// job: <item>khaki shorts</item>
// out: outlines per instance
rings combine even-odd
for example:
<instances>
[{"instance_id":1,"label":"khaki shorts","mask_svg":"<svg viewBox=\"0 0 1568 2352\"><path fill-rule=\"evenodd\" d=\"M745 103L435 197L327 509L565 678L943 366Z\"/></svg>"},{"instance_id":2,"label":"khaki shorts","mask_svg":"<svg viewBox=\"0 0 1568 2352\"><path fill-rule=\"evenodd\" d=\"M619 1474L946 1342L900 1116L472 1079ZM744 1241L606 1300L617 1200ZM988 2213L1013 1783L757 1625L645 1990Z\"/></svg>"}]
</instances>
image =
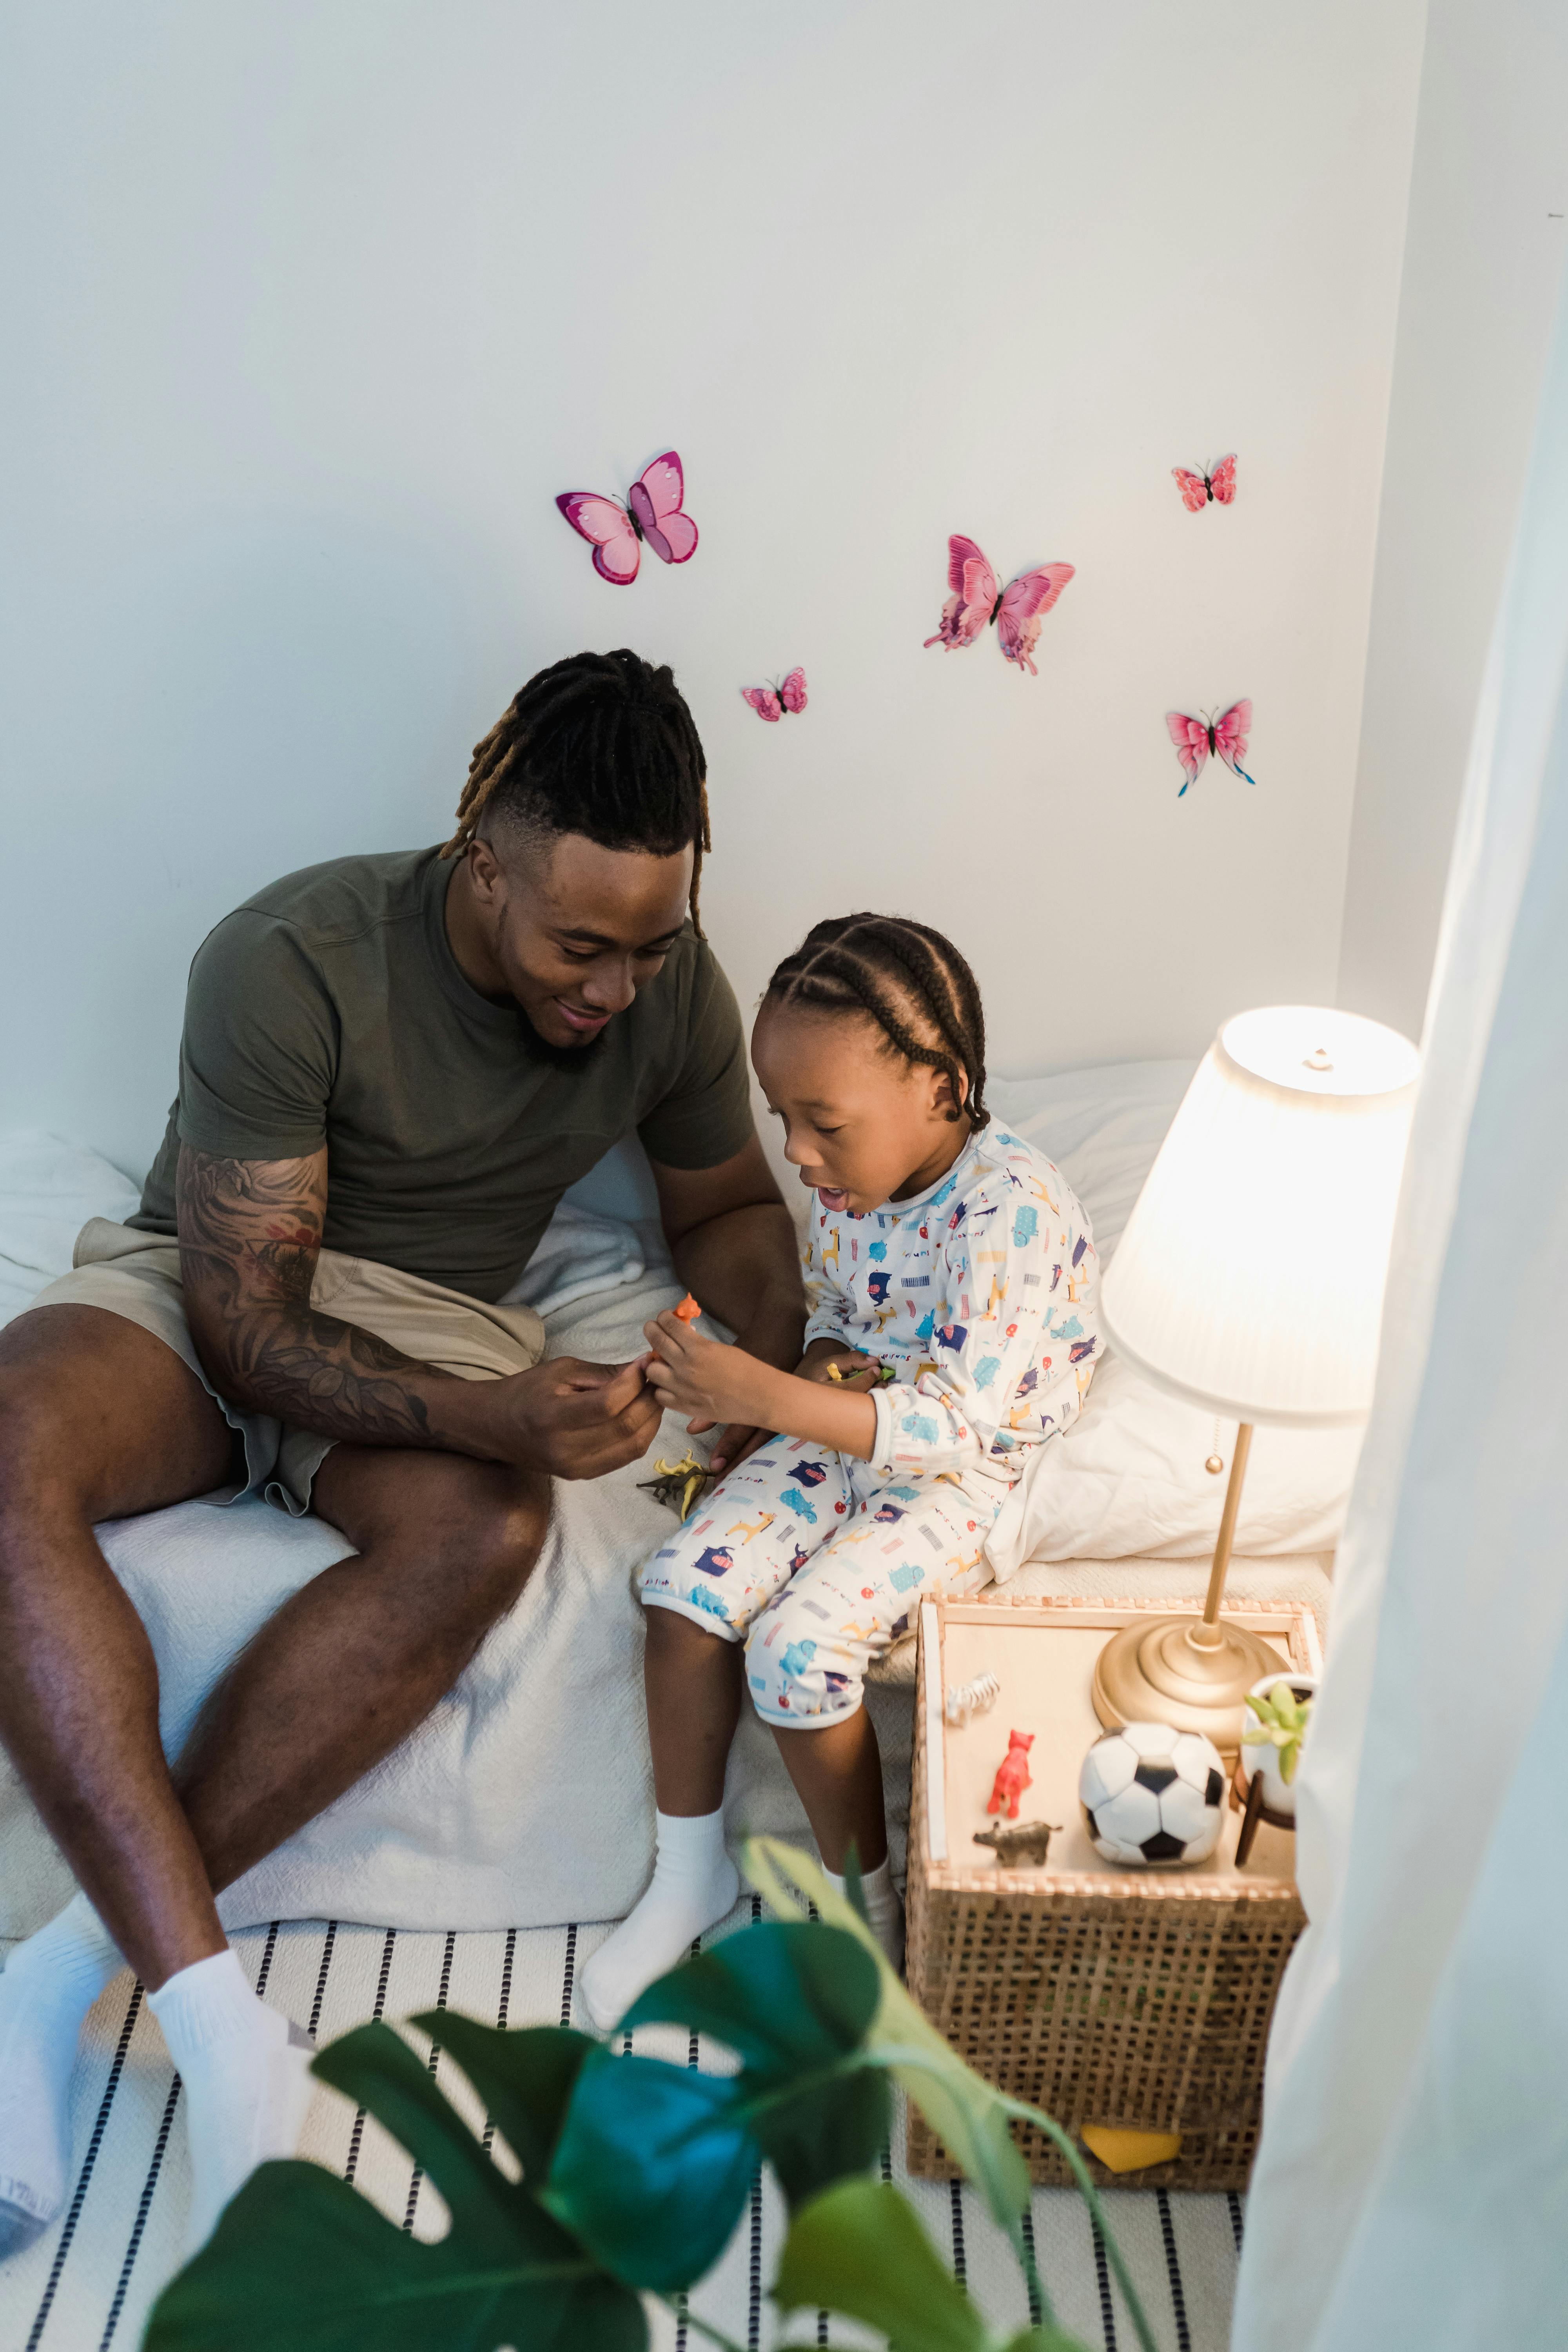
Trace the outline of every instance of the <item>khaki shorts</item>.
<instances>
[{"instance_id":1,"label":"khaki shorts","mask_svg":"<svg viewBox=\"0 0 1568 2352\"><path fill-rule=\"evenodd\" d=\"M56 1304L92 1306L120 1315L165 1342L192 1370L243 1439L247 1478L221 1500L255 1491L297 1517L309 1511L312 1481L333 1439L234 1405L216 1388L197 1356L185 1318L178 1244L174 1238L94 1218L82 1230L74 1247L73 1271L48 1286L32 1302L34 1308ZM490 1305L381 1264L322 1249L311 1287L311 1306L369 1331L410 1357L468 1380L496 1379L530 1369L542 1360L545 1342L544 1325L530 1307Z\"/></svg>"}]
</instances>

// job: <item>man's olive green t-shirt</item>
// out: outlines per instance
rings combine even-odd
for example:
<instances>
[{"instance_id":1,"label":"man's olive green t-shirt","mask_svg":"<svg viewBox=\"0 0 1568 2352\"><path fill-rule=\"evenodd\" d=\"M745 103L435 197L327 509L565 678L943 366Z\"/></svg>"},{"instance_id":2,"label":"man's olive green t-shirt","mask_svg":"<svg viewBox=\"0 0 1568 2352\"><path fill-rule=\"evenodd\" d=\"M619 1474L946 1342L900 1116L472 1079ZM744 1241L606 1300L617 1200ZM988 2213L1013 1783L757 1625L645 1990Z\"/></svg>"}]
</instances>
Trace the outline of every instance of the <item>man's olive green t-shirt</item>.
<instances>
[{"instance_id":1,"label":"man's olive green t-shirt","mask_svg":"<svg viewBox=\"0 0 1568 2352\"><path fill-rule=\"evenodd\" d=\"M715 1166L742 1150L752 1133L743 1035L736 1000L710 948L686 924L660 970L587 1048L564 1052L540 1042L519 1008L481 996L461 974L446 933L445 899L455 866L434 849L337 859L287 877L258 893L211 931L191 965L181 1050L179 1094L133 1225L174 1233L174 1171L180 1140L213 1156L276 1160L328 1149L327 1248L379 1261L489 1302L502 1297L526 1265L564 1189L634 1129L653 1160L681 1170Z\"/></svg>"}]
</instances>

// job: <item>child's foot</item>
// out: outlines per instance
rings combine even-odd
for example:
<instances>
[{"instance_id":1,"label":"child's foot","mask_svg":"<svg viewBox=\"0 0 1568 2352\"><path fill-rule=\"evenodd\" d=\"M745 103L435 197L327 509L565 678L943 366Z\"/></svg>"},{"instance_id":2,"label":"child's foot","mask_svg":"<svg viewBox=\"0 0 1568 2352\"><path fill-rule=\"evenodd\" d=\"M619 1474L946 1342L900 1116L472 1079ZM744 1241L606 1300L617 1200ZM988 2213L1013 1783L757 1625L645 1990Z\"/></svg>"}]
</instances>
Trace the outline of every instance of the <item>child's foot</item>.
<instances>
[{"instance_id":1,"label":"child's foot","mask_svg":"<svg viewBox=\"0 0 1568 2352\"><path fill-rule=\"evenodd\" d=\"M739 1895L741 1882L724 1846L722 1810L702 1817L657 1815L657 1855L653 1880L629 1916L586 1963L580 1979L584 2001L592 2021L602 2032L609 2032L646 1988L684 1958L693 1939L727 1915Z\"/></svg>"},{"instance_id":2,"label":"child's foot","mask_svg":"<svg viewBox=\"0 0 1568 2352\"><path fill-rule=\"evenodd\" d=\"M226 1949L176 1973L149 1999L185 2090L193 2197L184 2242L187 2260L205 2243L226 2204L262 2161L295 2155L314 2086L308 2072L312 2053L307 2039L251 1990L236 1955Z\"/></svg>"},{"instance_id":3,"label":"child's foot","mask_svg":"<svg viewBox=\"0 0 1568 2352\"><path fill-rule=\"evenodd\" d=\"M868 1924L894 1969L902 1975L905 1946L904 1906L891 1878L890 1860L885 1857L882 1864L862 1876L861 1885ZM847 1895L847 1879L825 1868L825 1874L837 1891Z\"/></svg>"},{"instance_id":4,"label":"child's foot","mask_svg":"<svg viewBox=\"0 0 1568 2352\"><path fill-rule=\"evenodd\" d=\"M13 1951L0 1978L0 2260L26 2247L54 2221L67 2199L71 2177L69 2086L83 2021L94 2002L124 1962L86 1896L79 1894L58 1916Z\"/></svg>"}]
</instances>

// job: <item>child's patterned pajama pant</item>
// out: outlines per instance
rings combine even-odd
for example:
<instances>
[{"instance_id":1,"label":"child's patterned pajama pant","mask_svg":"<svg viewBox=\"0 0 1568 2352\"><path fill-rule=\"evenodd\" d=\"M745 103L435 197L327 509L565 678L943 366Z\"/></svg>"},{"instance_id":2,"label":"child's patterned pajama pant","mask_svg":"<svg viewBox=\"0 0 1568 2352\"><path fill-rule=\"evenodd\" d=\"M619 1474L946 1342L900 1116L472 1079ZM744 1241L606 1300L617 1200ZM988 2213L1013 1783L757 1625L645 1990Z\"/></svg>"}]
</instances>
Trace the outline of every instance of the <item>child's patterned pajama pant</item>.
<instances>
[{"instance_id":1,"label":"child's patterned pajama pant","mask_svg":"<svg viewBox=\"0 0 1568 2352\"><path fill-rule=\"evenodd\" d=\"M799 1440L774 1438L722 1480L693 1518L646 1564L639 1580L644 1605L674 1610L721 1638L746 1644L746 1676L758 1713L771 1724L812 1727L848 1717L861 1706L864 1668L906 1631L921 1599L973 1594L992 1580L983 1547L1007 1490L999 1481L978 1499L951 1476L888 1482L863 1463Z\"/></svg>"}]
</instances>

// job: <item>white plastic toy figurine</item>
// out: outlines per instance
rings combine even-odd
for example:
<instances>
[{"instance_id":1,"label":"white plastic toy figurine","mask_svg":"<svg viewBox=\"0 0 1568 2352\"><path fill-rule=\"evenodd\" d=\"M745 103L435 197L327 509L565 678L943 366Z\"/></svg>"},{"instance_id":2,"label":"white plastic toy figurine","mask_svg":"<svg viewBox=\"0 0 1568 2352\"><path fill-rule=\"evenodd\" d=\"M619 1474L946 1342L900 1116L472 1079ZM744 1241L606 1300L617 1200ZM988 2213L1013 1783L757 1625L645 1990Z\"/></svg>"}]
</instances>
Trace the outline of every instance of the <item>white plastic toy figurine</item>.
<instances>
[{"instance_id":1,"label":"white plastic toy figurine","mask_svg":"<svg viewBox=\"0 0 1568 2352\"><path fill-rule=\"evenodd\" d=\"M986 1712L994 1703L1000 1693L1000 1685L996 1677L989 1672L982 1672L962 1684L949 1686L944 1698L944 1718L948 1725L956 1727L965 1727L973 1716Z\"/></svg>"}]
</instances>

